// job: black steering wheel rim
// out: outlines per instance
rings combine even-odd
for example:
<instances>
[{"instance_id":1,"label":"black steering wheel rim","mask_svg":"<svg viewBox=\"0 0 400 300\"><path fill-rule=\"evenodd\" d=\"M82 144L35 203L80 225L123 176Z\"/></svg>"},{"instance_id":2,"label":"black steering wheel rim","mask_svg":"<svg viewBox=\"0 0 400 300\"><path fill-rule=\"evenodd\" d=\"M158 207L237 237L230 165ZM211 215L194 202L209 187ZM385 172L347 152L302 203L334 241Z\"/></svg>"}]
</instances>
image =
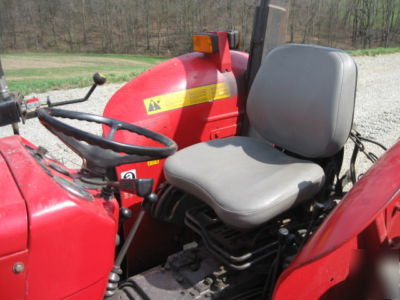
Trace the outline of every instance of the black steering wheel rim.
<instances>
[{"instance_id":1,"label":"black steering wheel rim","mask_svg":"<svg viewBox=\"0 0 400 300\"><path fill-rule=\"evenodd\" d=\"M176 152L177 146L175 142L169 138L154 131L142 127L117 120L105 117L87 113L66 110L53 108L42 108L37 110L37 114L40 121L43 125L56 135L60 133L73 138L77 140L82 141L94 146L120 153L125 153L129 155L142 156L157 158L161 158L169 156ZM141 135L158 142L165 147L153 147L133 145L119 142L113 140L115 133L121 129ZM110 131L107 137L102 137L69 125L56 118L62 118L92 122L100 124L104 124L110 127Z\"/></svg>"}]
</instances>

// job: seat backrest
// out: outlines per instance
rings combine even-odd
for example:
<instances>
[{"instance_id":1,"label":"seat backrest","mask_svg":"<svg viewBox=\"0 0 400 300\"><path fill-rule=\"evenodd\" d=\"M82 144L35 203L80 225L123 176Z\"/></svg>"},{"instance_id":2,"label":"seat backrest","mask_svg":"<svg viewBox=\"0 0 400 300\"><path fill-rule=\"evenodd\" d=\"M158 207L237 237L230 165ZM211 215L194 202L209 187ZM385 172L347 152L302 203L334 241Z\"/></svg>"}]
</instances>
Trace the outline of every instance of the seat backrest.
<instances>
[{"instance_id":1,"label":"seat backrest","mask_svg":"<svg viewBox=\"0 0 400 300\"><path fill-rule=\"evenodd\" d=\"M332 156L342 148L348 137L352 126L354 109L357 78L357 67L352 57L342 50L311 45L288 44L274 49L265 57L250 90L247 103L247 112L250 123L263 138L270 142L301 156L312 158Z\"/></svg>"}]
</instances>

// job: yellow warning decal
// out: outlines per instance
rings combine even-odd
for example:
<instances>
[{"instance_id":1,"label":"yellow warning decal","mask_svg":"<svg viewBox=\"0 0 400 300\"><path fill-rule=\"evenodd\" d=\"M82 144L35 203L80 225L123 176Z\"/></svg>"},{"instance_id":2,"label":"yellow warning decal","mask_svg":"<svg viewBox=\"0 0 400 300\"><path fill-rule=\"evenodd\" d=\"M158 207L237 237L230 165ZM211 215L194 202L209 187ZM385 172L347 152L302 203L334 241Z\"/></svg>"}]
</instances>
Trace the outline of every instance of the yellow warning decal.
<instances>
[{"instance_id":1,"label":"yellow warning decal","mask_svg":"<svg viewBox=\"0 0 400 300\"><path fill-rule=\"evenodd\" d=\"M161 95L149 98L143 100L148 115L151 115L163 112L185 107L198 104L204 103L227 98L231 97L230 90L228 84L224 82L215 84L198 87L176 92Z\"/></svg>"},{"instance_id":2,"label":"yellow warning decal","mask_svg":"<svg viewBox=\"0 0 400 300\"><path fill-rule=\"evenodd\" d=\"M147 161L147 166L151 166L156 165L160 163L160 160L153 160L151 161Z\"/></svg>"}]
</instances>

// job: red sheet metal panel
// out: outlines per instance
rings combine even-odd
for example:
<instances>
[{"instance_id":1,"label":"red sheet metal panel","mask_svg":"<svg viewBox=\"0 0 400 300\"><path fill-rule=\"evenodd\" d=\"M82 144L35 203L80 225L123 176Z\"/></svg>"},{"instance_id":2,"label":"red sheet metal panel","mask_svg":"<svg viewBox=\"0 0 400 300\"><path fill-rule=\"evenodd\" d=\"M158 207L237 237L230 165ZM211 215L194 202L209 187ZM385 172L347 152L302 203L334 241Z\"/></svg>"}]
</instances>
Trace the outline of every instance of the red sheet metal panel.
<instances>
[{"instance_id":1,"label":"red sheet metal panel","mask_svg":"<svg viewBox=\"0 0 400 300\"><path fill-rule=\"evenodd\" d=\"M190 53L169 60L149 70L128 83L115 93L104 110L104 116L121 120L141 126L163 134L176 141L180 149L199 142L217 138L221 138L238 134L243 119L246 90L245 77L248 56L245 52L229 51L232 71L221 70L220 57L201 53ZM166 255L175 251L173 238L175 231L174 226L156 221L145 215L128 257L133 271L137 272L146 268L151 264L161 263ZM164 159L150 162L145 162L121 166L117 168L117 175L134 174L139 178L155 178L155 189L164 181L163 170ZM121 142L143 145L157 145L142 137L121 131L114 137ZM130 207L135 211L139 210L141 198L122 193L122 206ZM225 59L221 65L225 65L230 61ZM158 235L157 239L146 237ZM125 226L130 226L129 220ZM104 128L105 135L108 129Z\"/></svg>"},{"instance_id":2,"label":"red sheet metal panel","mask_svg":"<svg viewBox=\"0 0 400 300\"><path fill-rule=\"evenodd\" d=\"M8 299L12 300L17 299L19 300L26 299L27 295L27 275L29 271L28 264L28 250L24 250L7 256L0 257L0 295L0 299ZM19 271L16 267L17 263L19 266Z\"/></svg>"},{"instance_id":3,"label":"red sheet metal panel","mask_svg":"<svg viewBox=\"0 0 400 300\"><path fill-rule=\"evenodd\" d=\"M86 299L93 299L105 291L105 285L99 287L96 283L108 276L113 266L116 233L118 226L118 205L115 200L106 201L98 197L98 191L91 191L93 195L93 200L89 201L69 193L58 184L54 180L31 155L25 147L26 141L19 137L14 136L0 139L0 147L4 159L7 163L14 178L26 202L29 221L29 256L27 262L29 271L26 275L27 299L59 299L74 294L92 285L96 285L98 289L92 289L93 296ZM40 161L44 165L54 161L44 158ZM55 170L52 175L61 176ZM8 195L12 198L19 193ZM2 280L12 280L8 278Z\"/></svg>"},{"instance_id":4,"label":"red sheet metal panel","mask_svg":"<svg viewBox=\"0 0 400 300\"><path fill-rule=\"evenodd\" d=\"M365 251L374 251L379 247L390 247L394 249L400 249L400 219L398 211L400 206L400 141L383 156L377 162L350 191L312 237L285 272L281 275L275 290L274 299L289 299L291 294L296 293L296 299L319 299L323 296L327 299L343 299L341 298L330 298L328 291L338 291L350 293L353 287L343 285L339 290L339 285L346 277L355 258L354 253L355 249L365 249Z\"/></svg>"},{"instance_id":5,"label":"red sheet metal panel","mask_svg":"<svg viewBox=\"0 0 400 300\"><path fill-rule=\"evenodd\" d=\"M28 223L26 207L24 199L23 199L11 173L8 166L1 153L0 154L0 188L1 192L0 201L0 240L2 241L0 244L0 258L6 255L9 255L15 252L21 251L27 249L28 233Z\"/></svg>"}]
</instances>

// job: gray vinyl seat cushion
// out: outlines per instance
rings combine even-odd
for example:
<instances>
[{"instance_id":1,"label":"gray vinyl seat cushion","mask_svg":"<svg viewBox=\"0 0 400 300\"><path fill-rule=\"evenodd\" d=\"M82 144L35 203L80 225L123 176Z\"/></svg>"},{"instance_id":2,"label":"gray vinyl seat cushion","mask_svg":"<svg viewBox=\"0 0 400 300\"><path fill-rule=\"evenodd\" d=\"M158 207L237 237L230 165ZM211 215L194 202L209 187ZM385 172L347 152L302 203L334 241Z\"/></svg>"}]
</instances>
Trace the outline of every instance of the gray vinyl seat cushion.
<instances>
[{"instance_id":1,"label":"gray vinyl seat cushion","mask_svg":"<svg viewBox=\"0 0 400 300\"><path fill-rule=\"evenodd\" d=\"M320 166L312 162L295 158L287 155L273 147L268 143L251 137L232 137L193 145L178 152L167 160L165 166L165 174L168 182L191 194L196 196L212 207L224 223L240 229L248 229L258 226L285 211L300 202L314 196L319 190L324 181L324 172Z\"/></svg>"},{"instance_id":2,"label":"gray vinyl seat cushion","mask_svg":"<svg viewBox=\"0 0 400 300\"><path fill-rule=\"evenodd\" d=\"M165 174L168 181L173 185L195 195L213 208L222 221L232 226L242 229L252 228L269 220L300 202L316 195L324 182L324 172L320 166L310 161L297 159L281 152L271 146L272 143L305 159L321 159L331 157L341 150L349 135L353 120L356 84L357 80L357 67L352 57L342 50L318 46L289 44L275 48L264 58L249 92L246 109L249 122L261 138L237 137L201 143L191 146L176 153L167 159L165 166Z\"/></svg>"},{"instance_id":3,"label":"gray vinyl seat cushion","mask_svg":"<svg viewBox=\"0 0 400 300\"><path fill-rule=\"evenodd\" d=\"M357 74L356 64L350 55L339 49L310 45L287 44L274 49L264 58L249 92L247 103L247 113L250 123L263 138L272 143L292 152L308 158L319 158L332 156L342 148L348 137L352 126L354 110Z\"/></svg>"}]
</instances>

